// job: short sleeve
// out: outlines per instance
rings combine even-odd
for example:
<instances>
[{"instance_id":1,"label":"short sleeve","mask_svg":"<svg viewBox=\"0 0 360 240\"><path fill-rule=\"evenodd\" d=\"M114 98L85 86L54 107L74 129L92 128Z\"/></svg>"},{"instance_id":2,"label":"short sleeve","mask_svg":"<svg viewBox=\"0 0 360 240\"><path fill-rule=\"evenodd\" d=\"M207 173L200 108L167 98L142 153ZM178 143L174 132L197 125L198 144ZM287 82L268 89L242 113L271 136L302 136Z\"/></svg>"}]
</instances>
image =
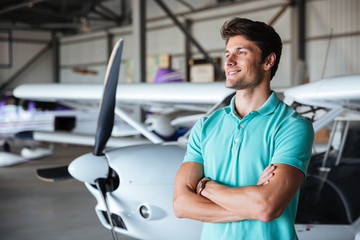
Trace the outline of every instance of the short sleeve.
<instances>
[{"instance_id":1,"label":"short sleeve","mask_svg":"<svg viewBox=\"0 0 360 240\"><path fill-rule=\"evenodd\" d=\"M203 122L203 118L200 119L200 120L195 123L193 127L189 136L188 142L187 149L184 159L184 162L193 161L195 161L203 164L203 158L201 146L201 139Z\"/></svg>"},{"instance_id":2,"label":"short sleeve","mask_svg":"<svg viewBox=\"0 0 360 240\"><path fill-rule=\"evenodd\" d=\"M283 163L291 165L299 169L306 175L308 165L311 157L312 151L312 147L314 139L314 132L312 124L307 120L298 114L297 116L293 116L285 121L280 127L277 132L275 138L275 145L274 154L272 158L271 163Z\"/></svg>"}]
</instances>

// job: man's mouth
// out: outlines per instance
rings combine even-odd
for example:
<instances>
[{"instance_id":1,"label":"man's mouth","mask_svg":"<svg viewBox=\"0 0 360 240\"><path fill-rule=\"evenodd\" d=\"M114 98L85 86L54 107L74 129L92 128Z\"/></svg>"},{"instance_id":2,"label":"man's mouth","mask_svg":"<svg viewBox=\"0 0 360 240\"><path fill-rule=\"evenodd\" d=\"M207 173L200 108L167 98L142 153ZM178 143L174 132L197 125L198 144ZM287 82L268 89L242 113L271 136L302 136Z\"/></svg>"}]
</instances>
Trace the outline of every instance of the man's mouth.
<instances>
[{"instance_id":1,"label":"man's mouth","mask_svg":"<svg viewBox=\"0 0 360 240\"><path fill-rule=\"evenodd\" d=\"M242 70L230 70L232 71L228 71L228 75L233 75L241 71Z\"/></svg>"}]
</instances>

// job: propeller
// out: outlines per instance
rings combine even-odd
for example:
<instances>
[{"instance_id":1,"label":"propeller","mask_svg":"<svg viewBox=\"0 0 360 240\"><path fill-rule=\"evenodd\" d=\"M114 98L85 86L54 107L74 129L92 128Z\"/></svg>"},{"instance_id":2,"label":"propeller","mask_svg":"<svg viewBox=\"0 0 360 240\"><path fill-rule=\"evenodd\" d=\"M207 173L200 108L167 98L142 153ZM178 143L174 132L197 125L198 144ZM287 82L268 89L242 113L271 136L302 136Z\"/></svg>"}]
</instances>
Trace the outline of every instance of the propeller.
<instances>
[{"instance_id":1,"label":"propeller","mask_svg":"<svg viewBox=\"0 0 360 240\"><path fill-rule=\"evenodd\" d=\"M106 199L106 194L107 192L106 187L108 183L112 184L112 178L114 173L110 168L106 157L104 154L104 148L111 135L114 122L114 112L116 100L116 88L117 90L119 72L123 45L123 41L121 38L115 45L112 51L109 61L105 77L103 95L100 105L100 108L95 139L94 153L83 155L72 161L68 168L69 173L76 179L80 181L96 185L101 194L104 203L114 239L117 239L108 205Z\"/></svg>"},{"instance_id":2,"label":"propeller","mask_svg":"<svg viewBox=\"0 0 360 240\"><path fill-rule=\"evenodd\" d=\"M79 157L72 161L69 166L63 166L54 168L40 169L37 170L37 175L41 180L48 181L54 181L67 179L73 177L82 182L95 185L101 194L104 203L114 239L117 240L117 236L113 224L106 198L107 189L115 189L118 184L118 177L114 171L109 166L108 161L104 153L104 149L108 140L110 138L114 122L114 114L116 99L116 94L123 44L123 39L119 39L116 43L112 51L107 68L105 77L103 94L100 107L95 138L95 144L93 153L86 154Z\"/></svg>"}]
</instances>

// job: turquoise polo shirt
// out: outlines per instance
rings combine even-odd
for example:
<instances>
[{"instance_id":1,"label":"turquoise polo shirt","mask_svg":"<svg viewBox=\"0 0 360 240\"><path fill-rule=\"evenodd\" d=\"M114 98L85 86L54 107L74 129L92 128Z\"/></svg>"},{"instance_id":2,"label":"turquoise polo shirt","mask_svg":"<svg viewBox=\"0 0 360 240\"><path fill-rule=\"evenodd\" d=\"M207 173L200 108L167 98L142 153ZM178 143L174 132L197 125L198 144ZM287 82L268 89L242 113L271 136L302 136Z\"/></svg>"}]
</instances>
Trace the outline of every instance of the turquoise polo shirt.
<instances>
[{"instance_id":1,"label":"turquoise polo shirt","mask_svg":"<svg viewBox=\"0 0 360 240\"><path fill-rule=\"evenodd\" d=\"M259 110L253 111L241 119L235 111L235 95L231 101L230 105L216 111L211 115L202 118L194 125L189 138L187 150L184 161L195 161L203 164L205 176L228 186L239 186L256 185L261 173L269 164L282 163L288 164L299 169L305 174L310 160L314 135L312 124L283 102L281 102L273 91L271 95ZM225 223L204 223L202 235L202 240L265 239L283 240L290 239L297 239L294 224L296 215L299 190L279 218L266 222L255 220L247 220Z\"/></svg>"}]
</instances>

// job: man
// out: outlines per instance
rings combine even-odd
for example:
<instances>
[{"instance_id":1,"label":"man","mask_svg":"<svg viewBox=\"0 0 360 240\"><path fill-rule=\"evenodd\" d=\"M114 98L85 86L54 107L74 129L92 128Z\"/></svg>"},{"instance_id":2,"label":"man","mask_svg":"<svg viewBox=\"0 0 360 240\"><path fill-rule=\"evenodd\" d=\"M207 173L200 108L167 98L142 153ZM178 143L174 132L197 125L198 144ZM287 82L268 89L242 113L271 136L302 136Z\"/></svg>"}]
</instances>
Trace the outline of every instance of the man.
<instances>
[{"instance_id":1,"label":"man","mask_svg":"<svg viewBox=\"0 0 360 240\"><path fill-rule=\"evenodd\" d=\"M270 81L275 74L280 60L282 45L280 37L273 28L261 22L256 22L246 19L234 18L224 24L221 30L222 37L226 40L225 63L226 87L235 89L236 93L229 106L218 110L211 115L203 118L195 124L190 135L186 156L176 176L173 203L175 216L189 218L205 222L202 233L202 239L226 240L239 239L297 239L294 224L298 200L299 188L305 175L310 157L314 134L312 124L277 98L276 94L270 90Z\"/></svg>"}]
</instances>

